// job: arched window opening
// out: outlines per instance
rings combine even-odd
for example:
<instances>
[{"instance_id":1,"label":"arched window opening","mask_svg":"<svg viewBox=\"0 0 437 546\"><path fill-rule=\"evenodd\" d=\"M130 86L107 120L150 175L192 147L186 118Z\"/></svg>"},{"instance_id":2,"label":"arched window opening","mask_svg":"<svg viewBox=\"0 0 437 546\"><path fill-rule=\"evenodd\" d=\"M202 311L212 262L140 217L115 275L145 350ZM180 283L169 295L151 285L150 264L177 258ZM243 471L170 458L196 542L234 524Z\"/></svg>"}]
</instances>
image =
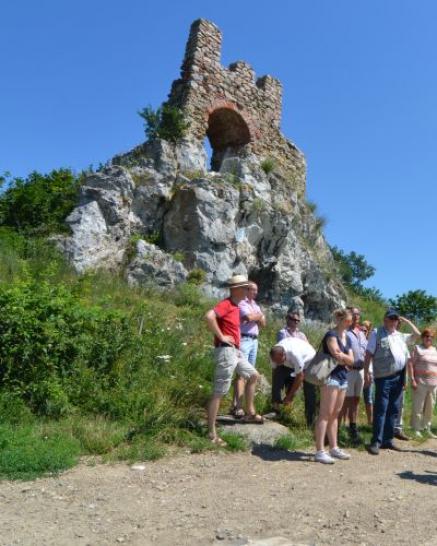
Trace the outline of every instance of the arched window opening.
<instances>
[{"instance_id":1,"label":"arched window opening","mask_svg":"<svg viewBox=\"0 0 437 546\"><path fill-rule=\"evenodd\" d=\"M211 159L211 170L218 171L225 156L230 154L237 155L240 150L251 141L248 125L240 114L229 108L218 108L211 113L208 120L207 136L212 150Z\"/></svg>"}]
</instances>

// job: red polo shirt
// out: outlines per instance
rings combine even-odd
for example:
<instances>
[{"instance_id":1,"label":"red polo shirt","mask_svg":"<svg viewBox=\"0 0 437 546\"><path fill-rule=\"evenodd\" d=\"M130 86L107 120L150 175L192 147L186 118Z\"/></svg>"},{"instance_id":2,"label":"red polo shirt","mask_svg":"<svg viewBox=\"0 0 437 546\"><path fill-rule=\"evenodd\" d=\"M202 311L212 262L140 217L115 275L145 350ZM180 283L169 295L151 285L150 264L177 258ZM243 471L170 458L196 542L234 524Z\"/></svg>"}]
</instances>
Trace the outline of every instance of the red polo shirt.
<instances>
[{"instance_id":1,"label":"red polo shirt","mask_svg":"<svg viewBox=\"0 0 437 546\"><path fill-rule=\"evenodd\" d=\"M216 315L219 327L223 335L228 335L233 337L236 347L239 348L240 344L240 311L239 306L232 302L231 298L228 298L218 303L213 309ZM220 342L216 336L214 342L215 346L218 346Z\"/></svg>"}]
</instances>

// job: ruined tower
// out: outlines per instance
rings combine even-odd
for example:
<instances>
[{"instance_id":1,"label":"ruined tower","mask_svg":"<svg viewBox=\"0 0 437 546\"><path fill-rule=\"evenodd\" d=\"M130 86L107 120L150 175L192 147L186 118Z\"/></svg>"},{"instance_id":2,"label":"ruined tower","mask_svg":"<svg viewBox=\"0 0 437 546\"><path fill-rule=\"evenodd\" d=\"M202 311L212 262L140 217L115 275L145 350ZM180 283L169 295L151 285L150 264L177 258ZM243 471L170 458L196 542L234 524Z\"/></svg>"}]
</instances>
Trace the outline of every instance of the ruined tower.
<instances>
[{"instance_id":1,"label":"ruined tower","mask_svg":"<svg viewBox=\"0 0 437 546\"><path fill-rule=\"evenodd\" d=\"M212 153L211 168L218 171L224 155L243 155L253 153L261 159L273 159L278 168L297 192L302 195L305 190L305 161L303 155L294 144L288 141L280 132L282 89L280 81L268 75L258 78L250 65L243 61L233 62L227 69L220 64L222 35L217 26L207 20L199 19L192 24L181 69L181 78L173 82L167 103L181 108L189 122L188 136L203 141L206 135L211 143Z\"/></svg>"}]
</instances>

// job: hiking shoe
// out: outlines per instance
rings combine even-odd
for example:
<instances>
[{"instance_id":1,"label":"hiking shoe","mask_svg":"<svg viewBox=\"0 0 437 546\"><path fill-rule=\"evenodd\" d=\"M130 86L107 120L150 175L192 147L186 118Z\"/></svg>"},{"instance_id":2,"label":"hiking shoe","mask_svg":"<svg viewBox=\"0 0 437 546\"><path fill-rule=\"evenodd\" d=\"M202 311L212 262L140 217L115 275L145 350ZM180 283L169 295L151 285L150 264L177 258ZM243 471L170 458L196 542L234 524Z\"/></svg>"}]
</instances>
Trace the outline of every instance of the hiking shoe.
<instances>
[{"instance_id":1,"label":"hiking shoe","mask_svg":"<svg viewBox=\"0 0 437 546\"><path fill-rule=\"evenodd\" d=\"M324 464L334 464L335 460L325 451L317 451L315 455L315 461Z\"/></svg>"},{"instance_id":2,"label":"hiking shoe","mask_svg":"<svg viewBox=\"0 0 437 546\"><path fill-rule=\"evenodd\" d=\"M399 440L406 441L410 440L410 437L405 434L402 430L398 430L394 432L394 437Z\"/></svg>"},{"instance_id":3,"label":"hiking shoe","mask_svg":"<svg viewBox=\"0 0 437 546\"><path fill-rule=\"evenodd\" d=\"M373 443L368 446L368 452L373 455L379 455L379 447L378 443Z\"/></svg>"},{"instance_id":4,"label":"hiking shoe","mask_svg":"<svg viewBox=\"0 0 437 546\"><path fill-rule=\"evenodd\" d=\"M340 448L337 447L330 450L330 456L341 460L349 460L351 457L351 455L347 453L340 449Z\"/></svg>"},{"instance_id":5,"label":"hiking shoe","mask_svg":"<svg viewBox=\"0 0 437 546\"><path fill-rule=\"evenodd\" d=\"M428 436L433 439L437 439L437 435L434 434L430 428L427 428L425 431Z\"/></svg>"},{"instance_id":6,"label":"hiking shoe","mask_svg":"<svg viewBox=\"0 0 437 546\"><path fill-rule=\"evenodd\" d=\"M421 432L422 431L417 430L419 431L415 431L414 434L414 436L417 438L422 438L423 436Z\"/></svg>"}]
</instances>

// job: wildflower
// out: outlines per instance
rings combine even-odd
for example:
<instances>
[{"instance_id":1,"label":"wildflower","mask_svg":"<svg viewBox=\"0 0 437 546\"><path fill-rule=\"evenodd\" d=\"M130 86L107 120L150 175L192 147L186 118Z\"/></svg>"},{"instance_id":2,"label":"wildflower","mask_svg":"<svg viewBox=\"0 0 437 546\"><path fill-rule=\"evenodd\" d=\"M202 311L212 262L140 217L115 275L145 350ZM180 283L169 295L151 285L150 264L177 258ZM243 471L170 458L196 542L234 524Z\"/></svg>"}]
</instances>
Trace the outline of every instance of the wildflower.
<instances>
[{"instance_id":1,"label":"wildflower","mask_svg":"<svg viewBox=\"0 0 437 546\"><path fill-rule=\"evenodd\" d=\"M164 361L162 362L167 362L172 358L171 355L158 355L156 358L159 360Z\"/></svg>"}]
</instances>

